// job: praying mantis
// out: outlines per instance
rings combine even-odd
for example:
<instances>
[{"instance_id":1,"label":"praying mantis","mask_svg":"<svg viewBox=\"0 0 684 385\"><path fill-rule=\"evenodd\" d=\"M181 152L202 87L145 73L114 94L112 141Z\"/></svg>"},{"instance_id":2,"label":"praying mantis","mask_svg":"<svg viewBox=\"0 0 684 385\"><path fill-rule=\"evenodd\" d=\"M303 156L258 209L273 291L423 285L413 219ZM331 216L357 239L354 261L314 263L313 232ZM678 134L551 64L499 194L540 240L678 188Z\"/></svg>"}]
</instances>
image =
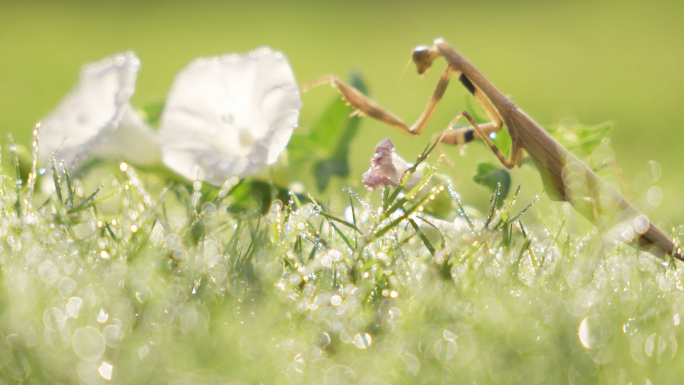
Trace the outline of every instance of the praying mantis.
<instances>
[{"instance_id":1,"label":"praying mantis","mask_svg":"<svg viewBox=\"0 0 684 385\"><path fill-rule=\"evenodd\" d=\"M460 111L447 127L448 131L437 138L442 143L461 145L477 139L482 139L502 164L508 169L521 166L526 151L539 172L546 192L552 200L569 202L578 212L600 228L607 229L617 225L625 242L637 245L662 258L667 254L683 261L682 250L662 231L655 226L606 182L601 179L594 171L561 145L550 134L490 83L476 68L443 39L436 39L432 46L419 46L412 51L412 60L421 76L431 67L434 60L443 57L447 64L427 105L415 123L409 126L395 115L351 86L331 75L316 79L302 86L303 93L314 86L329 84L338 89L359 114L367 116L394 127L406 135L417 136L425 129L443 95L452 76L455 76L486 112L490 122L479 125L466 111ZM488 136L501 130L505 124L512 140L508 159L498 148ZM471 125L453 129L457 121L464 117Z\"/></svg>"}]
</instances>

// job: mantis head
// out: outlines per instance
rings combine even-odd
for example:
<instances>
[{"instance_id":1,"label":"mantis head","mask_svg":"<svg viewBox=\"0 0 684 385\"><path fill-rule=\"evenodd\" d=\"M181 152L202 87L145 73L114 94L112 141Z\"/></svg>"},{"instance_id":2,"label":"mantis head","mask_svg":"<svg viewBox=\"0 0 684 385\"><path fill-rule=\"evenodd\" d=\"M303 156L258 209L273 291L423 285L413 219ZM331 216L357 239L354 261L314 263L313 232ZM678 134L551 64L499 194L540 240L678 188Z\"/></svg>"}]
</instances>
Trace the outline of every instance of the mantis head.
<instances>
[{"instance_id":1,"label":"mantis head","mask_svg":"<svg viewBox=\"0 0 684 385\"><path fill-rule=\"evenodd\" d=\"M418 46L413 50L412 55L412 60L415 64L419 75L425 74L430 67L434 59L435 59L441 55L435 46Z\"/></svg>"}]
</instances>

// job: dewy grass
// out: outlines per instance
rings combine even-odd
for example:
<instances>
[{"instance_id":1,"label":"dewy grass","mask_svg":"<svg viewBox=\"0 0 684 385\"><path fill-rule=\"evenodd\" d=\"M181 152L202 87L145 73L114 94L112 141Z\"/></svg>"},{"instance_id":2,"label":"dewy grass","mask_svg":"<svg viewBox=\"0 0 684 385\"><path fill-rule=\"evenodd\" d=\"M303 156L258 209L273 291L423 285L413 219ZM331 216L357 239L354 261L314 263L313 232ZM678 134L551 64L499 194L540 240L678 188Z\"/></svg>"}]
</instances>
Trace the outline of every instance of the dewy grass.
<instances>
[{"instance_id":1,"label":"dewy grass","mask_svg":"<svg viewBox=\"0 0 684 385\"><path fill-rule=\"evenodd\" d=\"M413 191L405 196L395 190L385 192L384 212L356 194L347 205L322 206L296 198L272 200L270 207L259 207L259 199L236 210L235 197L200 185L168 184L124 164L99 181L105 185L87 192L83 182L62 173L39 183L56 183L60 188L44 204L25 200L33 185L22 184L4 171L0 211L1 318L0 323L0 377L4 383L185 383L189 384L252 383L380 384L437 383L614 383L675 383L684 376L683 354L678 354L684 301L680 272L650 255L620 244L606 244L595 231L581 238L567 231L563 219L545 219L545 226L522 222L508 200L497 210L498 191L487 214L477 215L460 205L458 218L449 222L420 214L423 204L443 186L425 195Z\"/></svg>"}]
</instances>

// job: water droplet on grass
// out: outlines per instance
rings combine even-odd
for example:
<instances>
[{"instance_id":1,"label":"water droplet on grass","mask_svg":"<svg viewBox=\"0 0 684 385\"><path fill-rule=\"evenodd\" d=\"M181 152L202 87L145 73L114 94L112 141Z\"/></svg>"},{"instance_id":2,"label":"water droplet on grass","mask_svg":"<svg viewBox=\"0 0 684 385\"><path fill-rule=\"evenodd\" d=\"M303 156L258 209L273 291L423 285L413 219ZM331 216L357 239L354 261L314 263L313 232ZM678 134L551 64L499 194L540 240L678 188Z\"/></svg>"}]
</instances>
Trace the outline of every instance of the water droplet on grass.
<instances>
[{"instance_id":1,"label":"water droplet on grass","mask_svg":"<svg viewBox=\"0 0 684 385\"><path fill-rule=\"evenodd\" d=\"M302 279L301 278L298 274L293 274L289 276L289 281L291 285L296 286L300 284Z\"/></svg>"},{"instance_id":2,"label":"water droplet on grass","mask_svg":"<svg viewBox=\"0 0 684 385\"><path fill-rule=\"evenodd\" d=\"M630 335L634 335L634 334L639 331L637 322L635 318L629 318L627 322L623 324L623 328L622 328L624 333Z\"/></svg>"},{"instance_id":3,"label":"water droplet on grass","mask_svg":"<svg viewBox=\"0 0 684 385\"><path fill-rule=\"evenodd\" d=\"M369 347L372 343L372 339L369 333L359 333L354 336L353 343L357 348L361 349L365 349Z\"/></svg>"},{"instance_id":4,"label":"water droplet on grass","mask_svg":"<svg viewBox=\"0 0 684 385\"><path fill-rule=\"evenodd\" d=\"M39 270L39 275L42 280L47 283L50 284L54 283L59 277L59 271L57 265L51 261L47 260L40 265Z\"/></svg>"},{"instance_id":5,"label":"water droplet on grass","mask_svg":"<svg viewBox=\"0 0 684 385\"><path fill-rule=\"evenodd\" d=\"M445 363L453 358L457 351L457 344L455 340L451 339L439 339L435 344L434 348L437 358L441 361Z\"/></svg>"},{"instance_id":6,"label":"water droplet on grass","mask_svg":"<svg viewBox=\"0 0 684 385\"><path fill-rule=\"evenodd\" d=\"M584 318L580 324L579 331L579 339L583 346L588 349L595 349L604 345L610 339L610 322L605 316L598 314Z\"/></svg>"},{"instance_id":7,"label":"water droplet on grass","mask_svg":"<svg viewBox=\"0 0 684 385\"><path fill-rule=\"evenodd\" d=\"M100 309L100 310L97 317L97 322L102 323L106 322L108 319L109 315L102 309Z\"/></svg>"},{"instance_id":8,"label":"water droplet on grass","mask_svg":"<svg viewBox=\"0 0 684 385\"><path fill-rule=\"evenodd\" d=\"M48 330L54 331L58 331L62 329L65 325L67 317L66 313L59 308L53 307L45 310L43 314L43 323Z\"/></svg>"},{"instance_id":9,"label":"water droplet on grass","mask_svg":"<svg viewBox=\"0 0 684 385\"><path fill-rule=\"evenodd\" d=\"M322 349L323 349L329 345L331 340L329 335L325 332L320 332L315 335L312 339L311 343L316 346Z\"/></svg>"},{"instance_id":10,"label":"water droplet on grass","mask_svg":"<svg viewBox=\"0 0 684 385\"><path fill-rule=\"evenodd\" d=\"M353 371L349 367L342 365L337 365L330 367L326 372L323 381L324 385L350 385L355 384L355 376Z\"/></svg>"},{"instance_id":11,"label":"water droplet on grass","mask_svg":"<svg viewBox=\"0 0 684 385\"><path fill-rule=\"evenodd\" d=\"M67 312L70 317L74 318L78 318L80 309L83 302L81 298L77 297L72 297L67 301L66 308Z\"/></svg>"},{"instance_id":12,"label":"water droplet on grass","mask_svg":"<svg viewBox=\"0 0 684 385\"><path fill-rule=\"evenodd\" d=\"M115 347L118 346L119 341L123 338L124 334L121 330L119 326L115 325L109 325L104 328L103 332L103 336L106 344L111 347Z\"/></svg>"},{"instance_id":13,"label":"water droplet on grass","mask_svg":"<svg viewBox=\"0 0 684 385\"><path fill-rule=\"evenodd\" d=\"M60 295L64 297L70 296L72 292L76 289L77 284L73 279L66 277L68 278L63 278L58 285L58 290Z\"/></svg>"},{"instance_id":14,"label":"water droplet on grass","mask_svg":"<svg viewBox=\"0 0 684 385\"><path fill-rule=\"evenodd\" d=\"M72 346L75 353L81 358L87 361L95 361L101 358L105 350L105 343L103 335L95 328L91 326L88 326L77 329L73 334L72 341Z\"/></svg>"},{"instance_id":15,"label":"water droplet on grass","mask_svg":"<svg viewBox=\"0 0 684 385\"><path fill-rule=\"evenodd\" d=\"M659 205L662 201L663 197L663 193L661 189L657 186L652 186L648 191L646 195L647 200L650 205L654 207Z\"/></svg>"},{"instance_id":16,"label":"water droplet on grass","mask_svg":"<svg viewBox=\"0 0 684 385\"><path fill-rule=\"evenodd\" d=\"M138 351L138 356L141 362L149 353L149 348L147 344L144 344Z\"/></svg>"},{"instance_id":17,"label":"water droplet on grass","mask_svg":"<svg viewBox=\"0 0 684 385\"><path fill-rule=\"evenodd\" d=\"M570 287L574 287L581 283L583 278L582 273L576 270L575 270L568 274L567 279L568 284Z\"/></svg>"},{"instance_id":18,"label":"water droplet on grass","mask_svg":"<svg viewBox=\"0 0 684 385\"><path fill-rule=\"evenodd\" d=\"M113 366L105 361L103 361L101 365L98 368L98 372L102 377L103 378L107 380L111 380L112 376L112 374Z\"/></svg>"}]
</instances>

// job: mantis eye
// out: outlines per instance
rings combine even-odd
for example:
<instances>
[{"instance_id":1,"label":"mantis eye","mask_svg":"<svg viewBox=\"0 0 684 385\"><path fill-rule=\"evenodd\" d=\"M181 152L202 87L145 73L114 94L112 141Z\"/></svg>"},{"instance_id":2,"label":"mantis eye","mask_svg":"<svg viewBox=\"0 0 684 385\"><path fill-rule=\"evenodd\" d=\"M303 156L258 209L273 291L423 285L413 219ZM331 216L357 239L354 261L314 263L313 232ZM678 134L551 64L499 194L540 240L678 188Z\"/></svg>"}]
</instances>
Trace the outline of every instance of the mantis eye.
<instances>
[{"instance_id":1,"label":"mantis eye","mask_svg":"<svg viewBox=\"0 0 684 385\"><path fill-rule=\"evenodd\" d=\"M412 59L415 64L417 68L418 74L422 75L429 69L434 58L434 56L430 50L430 47L426 46L419 46L414 49L412 55Z\"/></svg>"}]
</instances>

